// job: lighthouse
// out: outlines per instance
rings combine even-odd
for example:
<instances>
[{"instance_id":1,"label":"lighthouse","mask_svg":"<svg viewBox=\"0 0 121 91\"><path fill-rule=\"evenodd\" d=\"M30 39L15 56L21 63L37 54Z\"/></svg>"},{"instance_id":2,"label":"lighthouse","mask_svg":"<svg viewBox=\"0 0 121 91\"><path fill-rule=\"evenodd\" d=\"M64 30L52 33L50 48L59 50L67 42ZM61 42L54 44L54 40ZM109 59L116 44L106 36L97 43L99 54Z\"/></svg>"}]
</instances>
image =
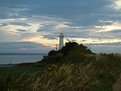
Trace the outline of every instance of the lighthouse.
<instances>
[{"instance_id":1,"label":"lighthouse","mask_svg":"<svg viewBox=\"0 0 121 91\"><path fill-rule=\"evenodd\" d=\"M60 33L59 38L59 51L64 45L64 39L63 41L64 37L63 33Z\"/></svg>"}]
</instances>

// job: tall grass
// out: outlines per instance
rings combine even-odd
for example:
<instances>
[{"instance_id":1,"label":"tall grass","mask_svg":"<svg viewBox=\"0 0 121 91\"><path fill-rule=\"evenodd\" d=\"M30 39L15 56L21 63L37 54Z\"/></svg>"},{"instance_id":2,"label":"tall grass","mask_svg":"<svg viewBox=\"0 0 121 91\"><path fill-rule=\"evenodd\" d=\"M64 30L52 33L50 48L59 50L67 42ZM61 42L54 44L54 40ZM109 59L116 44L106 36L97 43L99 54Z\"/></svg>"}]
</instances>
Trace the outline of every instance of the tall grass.
<instances>
[{"instance_id":1,"label":"tall grass","mask_svg":"<svg viewBox=\"0 0 121 91\"><path fill-rule=\"evenodd\" d=\"M84 91L85 91L90 88L88 87L90 86L94 86L98 83L95 82L97 82L95 78L96 78L94 73L93 70L94 70L93 68L95 67L92 68L91 64L85 65L87 66L78 65L78 66L74 64L64 64L60 66L54 65L52 65L47 68L43 71L43 73L38 72L31 74L25 73L21 75L15 83L16 83L14 87L14 88L9 89L12 91L12 90L15 91L13 90L20 91L27 91L25 90L30 91L81 91L79 90ZM90 70L91 68L92 70Z\"/></svg>"},{"instance_id":2,"label":"tall grass","mask_svg":"<svg viewBox=\"0 0 121 91\"><path fill-rule=\"evenodd\" d=\"M29 72L23 71L22 73L12 74L5 74L0 80L1 81L2 80L0 88L2 87L2 89L0 89L0 91L112 91L112 86L121 71L121 56L119 55L114 54L108 55L90 55L78 54L74 54L72 55L67 55L69 56L64 58L60 61L65 61L62 63L52 64L48 64L44 67L39 70L37 70L34 72ZM3 79L5 80L3 82L2 78Z\"/></svg>"}]
</instances>

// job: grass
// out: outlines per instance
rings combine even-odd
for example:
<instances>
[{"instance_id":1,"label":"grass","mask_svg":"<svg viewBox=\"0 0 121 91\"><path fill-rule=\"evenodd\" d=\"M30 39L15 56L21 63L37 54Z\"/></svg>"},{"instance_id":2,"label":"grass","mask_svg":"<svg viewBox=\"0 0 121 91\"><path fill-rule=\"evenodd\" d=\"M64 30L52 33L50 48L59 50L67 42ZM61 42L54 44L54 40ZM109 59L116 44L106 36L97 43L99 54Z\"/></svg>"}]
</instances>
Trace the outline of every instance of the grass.
<instances>
[{"instance_id":1,"label":"grass","mask_svg":"<svg viewBox=\"0 0 121 91\"><path fill-rule=\"evenodd\" d=\"M17 79L24 73L26 73L27 75L27 73L31 74L35 72L40 70L40 68L34 67L36 68L32 67L5 67L7 68L3 67L1 68L0 69L0 91L8 91L8 89L13 87L14 86Z\"/></svg>"},{"instance_id":2,"label":"grass","mask_svg":"<svg viewBox=\"0 0 121 91\"><path fill-rule=\"evenodd\" d=\"M69 55L60 60L61 62L46 64L44 66L36 67L22 67L4 68L0 68L0 91L112 91L112 86L118 77L121 72L121 57L119 54L101 55L88 55L80 54L76 53L72 55L71 52Z\"/></svg>"}]
</instances>

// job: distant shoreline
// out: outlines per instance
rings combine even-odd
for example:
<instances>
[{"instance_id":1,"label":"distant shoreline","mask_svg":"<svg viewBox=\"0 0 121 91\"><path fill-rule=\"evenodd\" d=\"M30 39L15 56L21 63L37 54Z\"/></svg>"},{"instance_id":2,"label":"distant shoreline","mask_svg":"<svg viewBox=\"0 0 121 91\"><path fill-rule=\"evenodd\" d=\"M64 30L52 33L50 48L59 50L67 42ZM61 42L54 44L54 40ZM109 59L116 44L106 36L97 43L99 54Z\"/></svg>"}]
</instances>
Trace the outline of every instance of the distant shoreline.
<instances>
[{"instance_id":1,"label":"distant shoreline","mask_svg":"<svg viewBox=\"0 0 121 91\"><path fill-rule=\"evenodd\" d=\"M3 67L13 67L18 64L0 64L0 68Z\"/></svg>"},{"instance_id":2,"label":"distant shoreline","mask_svg":"<svg viewBox=\"0 0 121 91\"><path fill-rule=\"evenodd\" d=\"M27 63L40 61L43 57L44 56L48 55L46 54L48 53L0 53L0 67L6 67L7 66L8 67L9 66L18 64L23 63Z\"/></svg>"},{"instance_id":3,"label":"distant shoreline","mask_svg":"<svg viewBox=\"0 0 121 91\"><path fill-rule=\"evenodd\" d=\"M0 53L0 55L47 55L47 53Z\"/></svg>"}]
</instances>

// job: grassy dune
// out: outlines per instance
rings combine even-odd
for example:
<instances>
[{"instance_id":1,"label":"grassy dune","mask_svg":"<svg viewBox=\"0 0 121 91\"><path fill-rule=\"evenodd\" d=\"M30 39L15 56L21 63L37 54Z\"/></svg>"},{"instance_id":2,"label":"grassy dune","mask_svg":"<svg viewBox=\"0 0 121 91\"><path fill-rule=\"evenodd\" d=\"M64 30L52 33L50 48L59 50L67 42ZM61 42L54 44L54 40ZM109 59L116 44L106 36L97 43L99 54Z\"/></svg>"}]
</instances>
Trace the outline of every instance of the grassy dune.
<instances>
[{"instance_id":1,"label":"grassy dune","mask_svg":"<svg viewBox=\"0 0 121 91\"><path fill-rule=\"evenodd\" d=\"M37 67L36 66L32 67L32 66L26 67L22 67L4 68L0 68L0 91L112 91L112 86L118 77L121 72L121 55L117 54L103 55L92 55L78 54L74 53L76 54L71 54L65 57L60 60L62 62L43 64Z\"/></svg>"}]
</instances>

